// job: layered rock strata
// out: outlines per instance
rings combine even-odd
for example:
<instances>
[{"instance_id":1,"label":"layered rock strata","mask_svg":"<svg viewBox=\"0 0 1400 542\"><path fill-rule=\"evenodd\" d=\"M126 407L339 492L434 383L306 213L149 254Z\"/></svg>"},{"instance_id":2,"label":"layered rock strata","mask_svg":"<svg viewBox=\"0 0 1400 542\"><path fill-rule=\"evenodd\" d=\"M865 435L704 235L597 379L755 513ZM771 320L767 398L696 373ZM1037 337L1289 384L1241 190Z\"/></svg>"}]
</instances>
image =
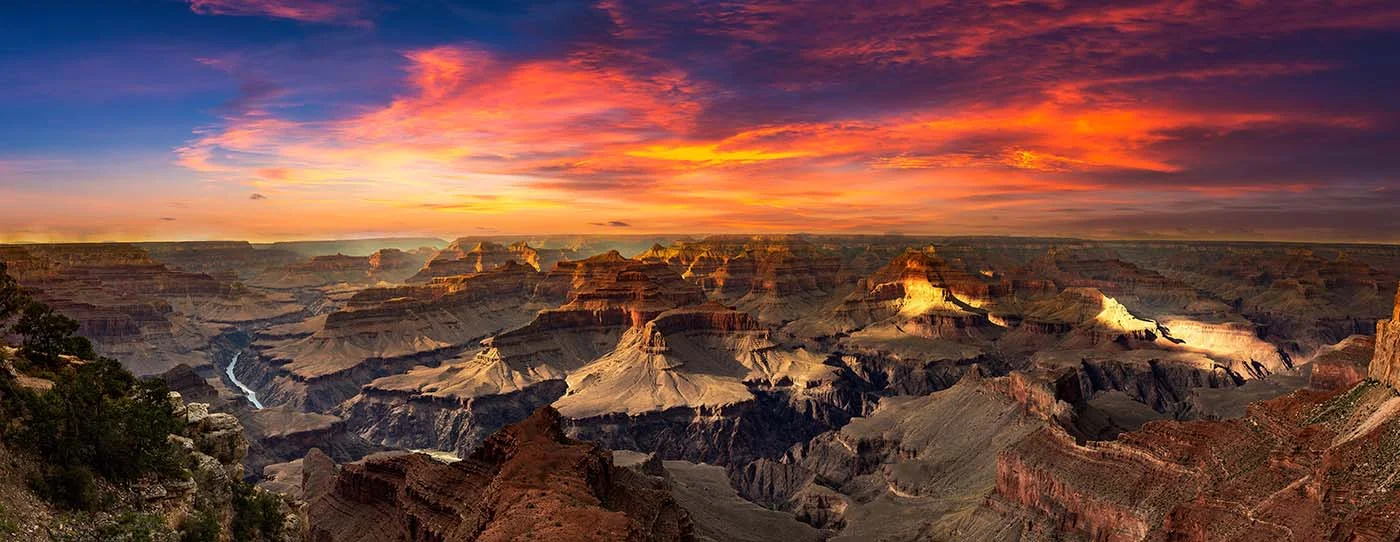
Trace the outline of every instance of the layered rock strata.
<instances>
[{"instance_id":1,"label":"layered rock strata","mask_svg":"<svg viewBox=\"0 0 1400 542\"><path fill-rule=\"evenodd\" d=\"M568 439L563 432L558 413L544 408L524 421L501 430L463 461L446 464L420 454L398 454L370 457L364 461L343 466L327 485L327 465L318 457L317 465L304 465L311 539L326 542L389 540L500 541L537 537L546 540L646 541L653 542L695 540L690 519L662 483L613 464L610 452L597 446Z\"/></svg>"}]
</instances>

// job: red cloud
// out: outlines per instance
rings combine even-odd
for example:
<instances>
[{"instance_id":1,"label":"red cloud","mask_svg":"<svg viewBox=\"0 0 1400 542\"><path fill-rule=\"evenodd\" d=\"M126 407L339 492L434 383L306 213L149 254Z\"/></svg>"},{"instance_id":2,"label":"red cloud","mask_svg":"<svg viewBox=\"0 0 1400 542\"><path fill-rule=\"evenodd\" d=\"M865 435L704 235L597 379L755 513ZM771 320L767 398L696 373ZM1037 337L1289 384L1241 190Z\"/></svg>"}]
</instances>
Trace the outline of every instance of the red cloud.
<instances>
[{"instance_id":1,"label":"red cloud","mask_svg":"<svg viewBox=\"0 0 1400 542\"><path fill-rule=\"evenodd\" d=\"M294 120L264 110L233 117L178 150L181 163L212 178L279 190L278 203L326 193L325 184L363 196L363 202L394 207L396 219L430 226L445 211L489 219L505 232L576 228L579 215L622 216L661 230L777 229L876 230L887 228L1002 234L1047 223L1051 209L1128 207L1149 200L1163 207L1209 206L1224 198L1275 198L1316 184L1243 178L1203 148L1236 137L1304 131L1350 134L1371 129L1368 117L1267 102L1211 103L1209 93L1179 92L1200 85L1227 86L1321 74L1346 67L1324 60L1202 54L1197 39L1223 39L1312 28L1370 28L1398 20L1392 10L1378 10L1371 19L1344 13L1328 19L1260 7L1152 2L1100 9L1004 2L983 11L876 2L863 11L816 3L796 10L783 1L696 6L677 1L650 11L611 0L600 5L613 20L612 41L584 45L558 57L514 59L474 46L440 46L407 51L403 92L391 100L319 121ZM653 44L685 30L708 49L675 60ZM835 103L815 101L846 87L886 91L863 83L889 76L889 93ZM754 79L741 84L708 75L698 64L727 66ZM273 16L309 21L347 16L306 8ZM911 71L933 80L927 87L897 92ZM668 27L667 16L697 18L690 27ZM1231 176L1192 176L1203 163ZM275 13L261 2L238 13ZM1163 61L1176 53L1194 59L1184 65ZM494 198L461 200L463 193L490 194ZM371 213L345 214L355 221Z\"/></svg>"}]
</instances>

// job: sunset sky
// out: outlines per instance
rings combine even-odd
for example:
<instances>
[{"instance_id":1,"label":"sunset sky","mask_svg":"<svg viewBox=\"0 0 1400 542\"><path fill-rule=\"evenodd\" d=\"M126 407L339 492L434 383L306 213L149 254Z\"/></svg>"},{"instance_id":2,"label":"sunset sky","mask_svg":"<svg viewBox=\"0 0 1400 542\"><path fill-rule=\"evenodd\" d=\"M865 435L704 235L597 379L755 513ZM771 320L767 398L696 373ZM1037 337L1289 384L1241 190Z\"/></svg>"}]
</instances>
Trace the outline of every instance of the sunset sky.
<instances>
[{"instance_id":1,"label":"sunset sky","mask_svg":"<svg viewBox=\"0 0 1400 542\"><path fill-rule=\"evenodd\" d=\"M167 0L75 2L17 0L0 9L0 241L191 239L271 240L420 234L800 232L1063 235L1103 238L1206 238L1400 242L1400 1L1295 2L843 1L594 1Z\"/></svg>"}]
</instances>

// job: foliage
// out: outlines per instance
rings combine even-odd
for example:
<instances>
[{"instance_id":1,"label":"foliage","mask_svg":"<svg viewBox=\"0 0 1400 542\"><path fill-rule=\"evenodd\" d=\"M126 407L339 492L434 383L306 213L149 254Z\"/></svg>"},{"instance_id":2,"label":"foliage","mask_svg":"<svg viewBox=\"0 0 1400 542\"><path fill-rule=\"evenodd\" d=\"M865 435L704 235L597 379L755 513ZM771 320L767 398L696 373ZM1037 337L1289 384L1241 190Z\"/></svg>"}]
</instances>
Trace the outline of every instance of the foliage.
<instances>
[{"instance_id":1,"label":"foliage","mask_svg":"<svg viewBox=\"0 0 1400 542\"><path fill-rule=\"evenodd\" d=\"M3 505L0 505L0 535L12 535L18 531L19 527L16 521L8 515Z\"/></svg>"},{"instance_id":2,"label":"foliage","mask_svg":"<svg viewBox=\"0 0 1400 542\"><path fill-rule=\"evenodd\" d=\"M55 505L74 510L93 511L101 503L93 476L89 469L81 466L46 466L41 475L30 480L30 485L38 495Z\"/></svg>"},{"instance_id":3,"label":"foliage","mask_svg":"<svg viewBox=\"0 0 1400 542\"><path fill-rule=\"evenodd\" d=\"M180 542L218 542L221 531L221 527L217 513L211 508L207 506L202 506L195 513L188 516L180 523Z\"/></svg>"},{"instance_id":4,"label":"foliage","mask_svg":"<svg viewBox=\"0 0 1400 542\"><path fill-rule=\"evenodd\" d=\"M84 359L90 359L96 357L92 343L84 337L76 335L80 325L77 321L56 312L50 306L30 299L23 307L19 320L13 327L14 332L22 336L22 342L20 352L23 358L40 367L51 370L61 367L62 355L69 355Z\"/></svg>"},{"instance_id":5,"label":"foliage","mask_svg":"<svg viewBox=\"0 0 1400 542\"><path fill-rule=\"evenodd\" d=\"M0 392L5 392L5 411L17 410L20 423L9 430L6 439L17 448L28 450L44 459L46 471L36 489L56 504L88 510L96 503L88 497L93 473L115 482L128 482L146 474L179 475L181 467L175 446L168 441L168 434L179 431L181 424L174 415L163 382L137 380L114 360L102 358L66 369L59 374L52 390L40 394L15 388L8 382L0 383Z\"/></svg>"},{"instance_id":6,"label":"foliage","mask_svg":"<svg viewBox=\"0 0 1400 542\"><path fill-rule=\"evenodd\" d=\"M127 512L110 520L98 523L90 529L68 536L56 537L60 541L71 542L157 542L172 539L172 534L162 518L158 515Z\"/></svg>"},{"instance_id":7,"label":"foliage","mask_svg":"<svg viewBox=\"0 0 1400 542\"><path fill-rule=\"evenodd\" d=\"M282 512L280 499L274 495L257 490L252 484L241 482L236 484L233 489L233 515L232 530L234 540L240 542L265 542L281 539L285 519Z\"/></svg>"},{"instance_id":8,"label":"foliage","mask_svg":"<svg viewBox=\"0 0 1400 542\"><path fill-rule=\"evenodd\" d=\"M0 323L6 321L20 310L27 303L27 297L22 291L16 280L6 273L6 266L4 262L0 262Z\"/></svg>"}]
</instances>

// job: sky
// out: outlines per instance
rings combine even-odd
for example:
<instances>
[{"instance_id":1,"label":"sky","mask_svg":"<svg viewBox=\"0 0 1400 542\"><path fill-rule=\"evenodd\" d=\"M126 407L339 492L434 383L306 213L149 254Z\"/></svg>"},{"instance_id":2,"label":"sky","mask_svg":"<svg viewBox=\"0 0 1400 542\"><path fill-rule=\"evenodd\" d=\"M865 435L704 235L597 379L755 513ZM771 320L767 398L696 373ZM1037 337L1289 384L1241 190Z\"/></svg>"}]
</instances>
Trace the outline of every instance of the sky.
<instances>
[{"instance_id":1,"label":"sky","mask_svg":"<svg viewBox=\"0 0 1400 542\"><path fill-rule=\"evenodd\" d=\"M1392 1L987 1L600 0L596 1L168 0L72 2L9 0L0 11L0 241L243 239L258 241L398 235L810 232L1400 242L1400 3Z\"/></svg>"}]
</instances>

